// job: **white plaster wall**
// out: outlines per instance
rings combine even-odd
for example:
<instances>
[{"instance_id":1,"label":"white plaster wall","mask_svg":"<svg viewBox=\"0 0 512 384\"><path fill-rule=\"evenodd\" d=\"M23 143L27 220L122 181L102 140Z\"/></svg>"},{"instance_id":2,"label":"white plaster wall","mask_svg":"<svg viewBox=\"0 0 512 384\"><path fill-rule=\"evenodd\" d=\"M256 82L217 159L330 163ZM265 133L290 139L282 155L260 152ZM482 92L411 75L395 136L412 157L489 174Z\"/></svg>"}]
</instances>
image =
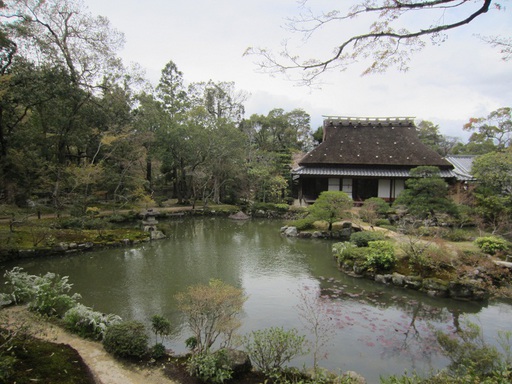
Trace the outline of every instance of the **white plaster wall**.
<instances>
[{"instance_id":1,"label":"white plaster wall","mask_svg":"<svg viewBox=\"0 0 512 384\"><path fill-rule=\"evenodd\" d=\"M391 181L390 179L379 179L378 184L378 197L380 198L384 198L386 199L390 197L390 193Z\"/></svg>"},{"instance_id":2,"label":"white plaster wall","mask_svg":"<svg viewBox=\"0 0 512 384\"><path fill-rule=\"evenodd\" d=\"M338 178L329 178L328 181L328 191L340 191L340 179Z\"/></svg>"},{"instance_id":3,"label":"white plaster wall","mask_svg":"<svg viewBox=\"0 0 512 384\"><path fill-rule=\"evenodd\" d=\"M352 179L350 178L343 178L343 180L342 191L346 193L351 197L352 197L352 185L353 187Z\"/></svg>"}]
</instances>

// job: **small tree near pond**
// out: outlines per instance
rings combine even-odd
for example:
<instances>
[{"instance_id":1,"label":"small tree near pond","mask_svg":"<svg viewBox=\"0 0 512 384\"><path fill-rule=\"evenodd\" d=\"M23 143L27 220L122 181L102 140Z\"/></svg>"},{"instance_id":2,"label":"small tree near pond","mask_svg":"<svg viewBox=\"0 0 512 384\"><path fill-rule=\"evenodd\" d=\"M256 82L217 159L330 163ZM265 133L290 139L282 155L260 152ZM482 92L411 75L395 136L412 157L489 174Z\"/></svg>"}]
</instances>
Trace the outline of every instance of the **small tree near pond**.
<instances>
[{"instance_id":1,"label":"small tree near pond","mask_svg":"<svg viewBox=\"0 0 512 384\"><path fill-rule=\"evenodd\" d=\"M335 221L341 219L345 211L348 211L352 206L352 200L345 192L339 191L323 191L313 205L308 208L311 216L318 220L325 220L328 224L328 230L332 232L332 226Z\"/></svg>"},{"instance_id":2,"label":"small tree near pond","mask_svg":"<svg viewBox=\"0 0 512 384\"><path fill-rule=\"evenodd\" d=\"M291 361L295 357L300 356L307 353L306 340L304 336L299 335L296 329L285 330L279 327L272 327L262 330L254 331L244 339L244 344L253 364L268 377L278 377L284 368L284 364Z\"/></svg>"},{"instance_id":3,"label":"small tree near pond","mask_svg":"<svg viewBox=\"0 0 512 384\"><path fill-rule=\"evenodd\" d=\"M224 339L224 346L228 346L231 340L233 333L239 328L240 324L238 317L247 298L244 294L242 289L237 288L227 284L219 280L210 280L209 284L205 285L200 284L188 287L186 291L176 295L178 307L185 315L188 326L192 332L195 339L195 353L207 353L221 335Z\"/></svg>"}]
</instances>

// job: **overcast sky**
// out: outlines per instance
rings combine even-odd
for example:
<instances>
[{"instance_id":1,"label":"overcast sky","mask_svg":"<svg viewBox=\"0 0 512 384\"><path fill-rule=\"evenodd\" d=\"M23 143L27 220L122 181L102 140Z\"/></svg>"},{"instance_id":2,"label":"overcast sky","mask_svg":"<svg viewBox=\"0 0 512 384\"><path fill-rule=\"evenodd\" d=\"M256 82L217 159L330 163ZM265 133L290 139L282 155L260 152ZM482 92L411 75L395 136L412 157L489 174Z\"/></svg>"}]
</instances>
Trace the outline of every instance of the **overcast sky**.
<instances>
[{"instance_id":1,"label":"overcast sky","mask_svg":"<svg viewBox=\"0 0 512 384\"><path fill-rule=\"evenodd\" d=\"M120 54L126 64L137 63L145 70L146 76L153 84L157 84L162 68L172 59L183 73L186 82L213 81L234 81L237 89L249 92L250 97L246 103L246 118L255 113L266 114L273 108L283 108L286 112L299 107L311 115L313 130L321 125L323 115L360 116L411 116L439 125L443 134L468 138L462 127L471 117L481 117L498 108L512 105L512 61L504 62L498 52L477 38L474 34L512 36L512 9L498 12L493 10L472 23L449 34L445 42L437 47L429 43L426 48L414 56L407 73L392 69L383 74L361 76L362 67L357 65L342 72L334 70L322 78L324 83L320 89L301 87L285 79L257 73L256 57L242 56L248 47L260 47L278 50L285 39L291 38L299 44L304 44L304 50L319 57L332 51L332 44L341 32L330 33L330 38L320 36L307 45L284 28L287 17L295 16L301 11L297 0L137 0L84 0L92 14L106 16L114 27L125 34L126 43ZM339 0L310 0L309 5L328 11L340 4ZM512 5L508 0L504 0L504 5ZM347 4L353 0L342 0Z\"/></svg>"}]
</instances>

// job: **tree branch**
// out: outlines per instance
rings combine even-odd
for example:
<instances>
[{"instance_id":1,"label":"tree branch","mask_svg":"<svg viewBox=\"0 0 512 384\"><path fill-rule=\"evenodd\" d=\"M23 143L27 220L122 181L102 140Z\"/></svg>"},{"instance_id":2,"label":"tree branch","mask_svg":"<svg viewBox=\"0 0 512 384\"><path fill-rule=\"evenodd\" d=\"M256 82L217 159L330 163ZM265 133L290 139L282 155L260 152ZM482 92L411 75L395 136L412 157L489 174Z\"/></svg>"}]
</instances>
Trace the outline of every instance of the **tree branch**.
<instances>
[{"instance_id":1,"label":"tree branch","mask_svg":"<svg viewBox=\"0 0 512 384\"><path fill-rule=\"evenodd\" d=\"M425 36L435 36L441 33L467 25L480 16L488 12L494 0L481 0L481 6L465 17L460 18L454 22L431 26L411 31L404 29L393 30L391 24L408 12L413 11L456 8L472 2L468 0L440 0L403 2L399 0L385 0L383 5L377 6L373 1L367 0L360 3L344 15L337 11L332 11L319 17L313 15L289 21L288 28L293 31L298 31L306 34L308 38L316 31L328 23L334 21L342 21L364 14L378 13L378 18L371 26L369 32L352 36L336 47L332 56L324 60L304 60L290 53L285 42L284 50L278 59L273 53L266 50L249 48L245 53L259 55L263 60L257 64L264 72L281 73L296 69L303 69L302 82L307 85L311 85L318 76L330 69L338 67L345 68L359 58L366 58L373 55L374 60L373 64L365 70L364 74L386 70L391 65L397 65L401 70L405 70L411 54L423 48L424 44L421 38ZM298 27L298 24L307 24L314 23L311 27Z\"/></svg>"}]
</instances>

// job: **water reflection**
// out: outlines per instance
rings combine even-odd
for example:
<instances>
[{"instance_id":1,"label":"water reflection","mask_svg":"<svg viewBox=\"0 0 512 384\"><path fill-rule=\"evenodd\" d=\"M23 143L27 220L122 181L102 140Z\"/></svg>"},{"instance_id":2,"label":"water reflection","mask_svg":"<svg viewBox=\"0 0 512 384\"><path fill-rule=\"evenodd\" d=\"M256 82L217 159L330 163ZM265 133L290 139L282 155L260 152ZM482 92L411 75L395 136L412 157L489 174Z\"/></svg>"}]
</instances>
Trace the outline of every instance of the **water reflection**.
<instances>
[{"instance_id":1,"label":"water reflection","mask_svg":"<svg viewBox=\"0 0 512 384\"><path fill-rule=\"evenodd\" d=\"M348 277L337 270L330 252L331 243L323 240L288 239L279 235L280 222L252 220L243 222L219 219L181 220L164 222L170 239L142 245L128 249L113 249L66 257L22 261L18 264L30 273L43 273L50 271L69 276L75 290L83 295L82 303L99 311L116 313L126 319L135 319L149 323L151 316L159 314L170 319L174 337L166 346L180 353L185 351L184 341L189 335L184 327L181 314L177 311L174 295L192 284L206 283L213 277L244 289L249 298L244 307L242 333L271 326L295 327L305 332L298 311L301 301L301 293L322 301L322 308L333 322L332 334L325 352L329 357L320 364L332 370L355 370L365 375L370 383L378 382L379 375L397 374L416 369L427 372L432 368L443 367L447 362L437 352L434 334L434 329L453 330L459 327L461 316L477 317L487 336L492 338L498 330L507 329L512 307L504 303L479 304L432 298L420 293L381 285L362 279ZM293 361L296 366L312 365L312 356L307 356ZM2 269L11 269L15 264L4 264Z\"/></svg>"}]
</instances>

